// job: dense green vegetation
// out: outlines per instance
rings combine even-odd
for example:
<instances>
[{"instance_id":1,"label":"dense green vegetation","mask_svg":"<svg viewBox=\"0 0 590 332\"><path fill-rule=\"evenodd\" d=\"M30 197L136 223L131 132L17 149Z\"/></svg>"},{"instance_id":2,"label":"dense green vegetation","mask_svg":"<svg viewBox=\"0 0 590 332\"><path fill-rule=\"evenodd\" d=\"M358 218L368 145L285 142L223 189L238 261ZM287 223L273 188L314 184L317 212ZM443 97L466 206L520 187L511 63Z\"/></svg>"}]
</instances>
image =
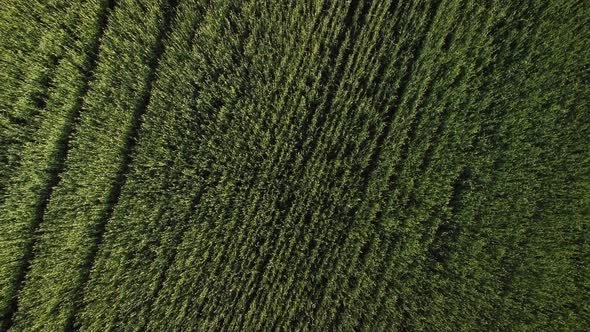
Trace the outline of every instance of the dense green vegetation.
<instances>
[{"instance_id":1,"label":"dense green vegetation","mask_svg":"<svg viewBox=\"0 0 590 332\"><path fill-rule=\"evenodd\" d=\"M3 119L6 123L3 139L3 173L2 200L0 220L0 287L1 291L0 312L8 320L14 309L16 292L23 279L35 240L33 234L39 223L51 190L62 167L67 141L87 85L108 3L104 1L84 1L74 6L58 6L33 2L16 2L10 8L14 10L12 18L23 19L17 15L29 13L24 22L2 21L7 25L12 22L13 32L14 44L5 50L7 58L14 57L14 61L23 61L23 67L9 66L15 75L24 75L15 71L25 71L26 82L19 82L16 77L7 78L1 83L12 84L4 92L21 92L12 105L9 97L3 105ZM18 28L37 27L42 35L39 48L35 51L25 49L27 36L35 36L35 31L26 33ZM52 20L46 26L36 22L34 14ZM10 91L17 86L23 91ZM38 14L33 9L39 10Z\"/></svg>"},{"instance_id":2,"label":"dense green vegetation","mask_svg":"<svg viewBox=\"0 0 590 332\"><path fill-rule=\"evenodd\" d=\"M138 116L148 99L151 79L156 64L169 5L165 2L147 5L131 0L122 2L114 10L109 20L109 26L102 41L95 76L85 97L79 125L71 141L67 159L58 185L54 188L38 231L31 266L19 296L19 308L15 320L15 328L30 326L35 329L58 330L65 328L72 320L72 312L80 300L82 286L85 280L105 221L115 200L127 159L126 155L134 140L133 133L136 129Z\"/></svg>"},{"instance_id":3,"label":"dense green vegetation","mask_svg":"<svg viewBox=\"0 0 590 332\"><path fill-rule=\"evenodd\" d=\"M335 330L448 331L468 330L581 331L590 326L590 47L590 3L583 1L373 1L145 0L0 1L5 10L0 13L0 126L0 311L3 329L18 331Z\"/></svg>"}]
</instances>

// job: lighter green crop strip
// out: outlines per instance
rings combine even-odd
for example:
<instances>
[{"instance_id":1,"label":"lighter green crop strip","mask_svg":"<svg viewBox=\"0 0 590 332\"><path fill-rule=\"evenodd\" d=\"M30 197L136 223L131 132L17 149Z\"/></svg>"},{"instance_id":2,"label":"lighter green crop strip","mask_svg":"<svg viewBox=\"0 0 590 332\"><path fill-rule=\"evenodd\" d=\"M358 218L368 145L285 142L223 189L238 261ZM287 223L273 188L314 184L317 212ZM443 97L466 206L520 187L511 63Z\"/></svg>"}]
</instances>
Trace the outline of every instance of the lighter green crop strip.
<instances>
[{"instance_id":1,"label":"lighter green crop strip","mask_svg":"<svg viewBox=\"0 0 590 332\"><path fill-rule=\"evenodd\" d=\"M14 15L5 22L7 30L18 24L28 25L30 28L15 28L16 38L23 41L14 41L12 46L16 47L2 52L9 62L6 76L2 83L4 87L0 93L6 95L0 96L2 127L0 134L0 202L4 200L5 190L20 162L22 146L33 138L33 134L39 125L37 117L40 110L44 108L49 86L53 78L53 71L65 50L71 42L71 38L67 34L66 25L62 26L62 21L71 23L72 18L76 11L71 4L58 1L25 1L7 5L13 10L7 10L7 15Z\"/></svg>"},{"instance_id":2,"label":"lighter green crop strip","mask_svg":"<svg viewBox=\"0 0 590 332\"><path fill-rule=\"evenodd\" d=\"M175 226L176 218L183 219L182 213L178 218L170 214L189 210L191 201L184 192L186 184L173 177L184 177L183 169L189 165L176 158L185 157L184 152L179 156L165 144L176 141L190 154L190 144L199 145L191 136L169 137L178 133L188 134L194 129L186 124L203 122L191 112L194 100L189 96L195 93L192 83L196 75L191 53L194 30L202 24L205 3L197 1L181 1L170 40L166 48L155 85L152 100L144 119L131 173L123 191L121 199L107 228L104 245L100 253L86 292L86 307L81 317L82 328L89 330L105 327L112 327L122 323L125 329L142 329L150 318L151 303L157 294L160 281L173 251L172 242L183 225ZM150 216L145 214L145 206L157 205ZM142 222L136 222L128 216L141 217ZM166 208L163 202L169 205L172 201L174 209ZM116 298L117 305L111 306L111 298Z\"/></svg>"},{"instance_id":3,"label":"lighter green crop strip","mask_svg":"<svg viewBox=\"0 0 590 332\"><path fill-rule=\"evenodd\" d=\"M48 88L47 99L39 109L31 109L26 112L39 113L35 121L39 124L39 128L29 128L31 138L23 145L18 168L14 171L7 192L7 198L0 207L0 251L1 267L3 298L1 311L3 317L10 304L15 311L14 299L24 276L28 261L32 254L33 233L42 215L48 193L55 182L65 152L63 148L82 94L91 62L92 53L100 35L100 23L106 15L106 1L97 1L84 4L70 11L68 24L79 36L57 43L63 50L63 58L52 72L53 87ZM3 324L8 325L11 318L7 317ZM52 48L50 56L56 56Z\"/></svg>"},{"instance_id":4,"label":"lighter green crop strip","mask_svg":"<svg viewBox=\"0 0 590 332\"><path fill-rule=\"evenodd\" d=\"M154 60L158 39L161 34L167 4L163 2L146 7L131 0L121 3L114 12L101 46L96 74L84 103L80 124L67 159L61 182L54 190L47 208L35 248L35 256L19 299L19 309L16 316L15 329L44 329L59 330L67 328L71 324L81 288L100 234L100 228L113 202L112 190L116 187L125 158L125 149L134 121L133 117L149 91L150 65Z\"/></svg>"}]
</instances>

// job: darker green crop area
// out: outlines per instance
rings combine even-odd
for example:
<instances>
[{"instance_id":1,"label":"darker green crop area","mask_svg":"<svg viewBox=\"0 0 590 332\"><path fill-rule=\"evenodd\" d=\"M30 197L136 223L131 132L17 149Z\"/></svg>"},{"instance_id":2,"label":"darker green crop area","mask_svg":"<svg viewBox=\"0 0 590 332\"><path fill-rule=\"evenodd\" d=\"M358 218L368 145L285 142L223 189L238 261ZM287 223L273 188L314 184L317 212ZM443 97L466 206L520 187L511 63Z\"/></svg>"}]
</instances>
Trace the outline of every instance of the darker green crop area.
<instances>
[{"instance_id":1,"label":"darker green crop area","mask_svg":"<svg viewBox=\"0 0 590 332\"><path fill-rule=\"evenodd\" d=\"M305 0L0 0L0 331L585 331L590 325L590 2L578 0L517 1L423 0L343 1Z\"/></svg>"}]
</instances>

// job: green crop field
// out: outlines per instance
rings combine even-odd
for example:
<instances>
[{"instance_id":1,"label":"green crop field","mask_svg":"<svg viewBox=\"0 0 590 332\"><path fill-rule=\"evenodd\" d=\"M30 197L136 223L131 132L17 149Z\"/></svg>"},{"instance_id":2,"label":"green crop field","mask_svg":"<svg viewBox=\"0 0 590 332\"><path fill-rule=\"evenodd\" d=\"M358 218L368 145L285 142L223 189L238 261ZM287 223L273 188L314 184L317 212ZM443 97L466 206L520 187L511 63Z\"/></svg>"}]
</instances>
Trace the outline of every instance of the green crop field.
<instances>
[{"instance_id":1,"label":"green crop field","mask_svg":"<svg viewBox=\"0 0 590 332\"><path fill-rule=\"evenodd\" d=\"M590 327L590 2L586 0L374 0L0 0L0 331L570 331L587 331Z\"/></svg>"}]
</instances>

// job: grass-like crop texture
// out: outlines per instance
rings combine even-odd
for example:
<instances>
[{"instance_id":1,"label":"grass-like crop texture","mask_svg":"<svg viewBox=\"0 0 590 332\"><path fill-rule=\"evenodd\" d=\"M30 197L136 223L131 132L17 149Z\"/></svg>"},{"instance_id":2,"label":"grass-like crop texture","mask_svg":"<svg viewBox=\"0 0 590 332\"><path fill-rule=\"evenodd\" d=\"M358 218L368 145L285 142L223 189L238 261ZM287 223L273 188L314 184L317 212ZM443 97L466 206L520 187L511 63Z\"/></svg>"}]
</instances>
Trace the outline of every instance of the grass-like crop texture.
<instances>
[{"instance_id":1,"label":"grass-like crop texture","mask_svg":"<svg viewBox=\"0 0 590 332\"><path fill-rule=\"evenodd\" d=\"M0 331L266 331L270 330L365 331L584 331L590 327L590 2L582 0L513 1L429 0L309 0L0 0Z\"/></svg>"}]
</instances>

